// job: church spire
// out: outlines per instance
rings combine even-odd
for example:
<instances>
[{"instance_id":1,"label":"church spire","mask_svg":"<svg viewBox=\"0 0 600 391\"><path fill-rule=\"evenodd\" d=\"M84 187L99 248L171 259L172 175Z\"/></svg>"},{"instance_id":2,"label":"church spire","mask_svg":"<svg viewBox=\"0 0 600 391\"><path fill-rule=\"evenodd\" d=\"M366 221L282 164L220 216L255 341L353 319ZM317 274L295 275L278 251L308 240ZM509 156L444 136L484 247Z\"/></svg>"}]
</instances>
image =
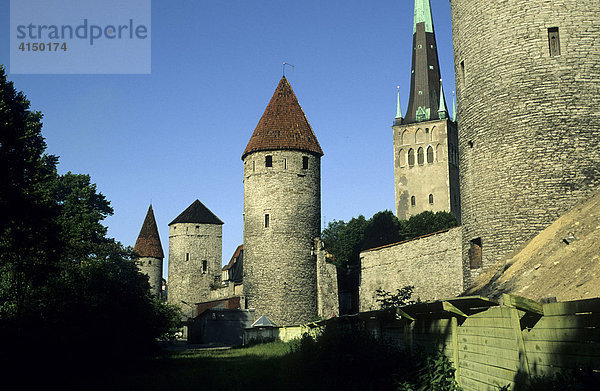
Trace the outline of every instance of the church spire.
<instances>
[{"instance_id":1,"label":"church spire","mask_svg":"<svg viewBox=\"0 0 600 391\"><path fill-rule=\"evenodd\" d=\"M443 92L443 88L442 79L440 79L440 93L439 102L438 115L439 119L444 119L448 117L446 108L445 104L445 100Z\"/></svg>"},{"instance_id":2,"label":"church spire","mask_svg":"<svg viewBox=\"0 0 600 391\"><path fill-rule=\"evenodd\" d=\"M442 105L440 101L441 93L440 73L438 56L430 4L430 0L415 0L414 9L413 41L412 52L411 84L408 107L403 123L410 123L426 121L436 119L440 116L436 114ZM445 103L443 103L445 112Z\"/></svg>"},{"instance_id":3,"label":"church spire","mask_svg":"<svg viewBox=\"0 0 600 391\"><path fill-rule=\"evenodd\" d=\"M397 122L402 120L402 112L400 100L400 88L398 85L397 90L397 111L395 119L396 121Z\"/></svg>"}]
</instances>

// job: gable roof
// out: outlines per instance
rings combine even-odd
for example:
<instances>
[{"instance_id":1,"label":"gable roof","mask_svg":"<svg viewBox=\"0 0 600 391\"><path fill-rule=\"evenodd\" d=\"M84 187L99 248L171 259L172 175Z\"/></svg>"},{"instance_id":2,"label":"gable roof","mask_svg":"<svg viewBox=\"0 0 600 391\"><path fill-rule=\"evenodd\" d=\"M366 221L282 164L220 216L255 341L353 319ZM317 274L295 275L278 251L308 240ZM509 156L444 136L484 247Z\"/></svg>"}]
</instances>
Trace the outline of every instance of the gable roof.
<instances>
[{"instance_id":1,"label":"gable roof","mask_svg":"<svg viewBox=\"0 0 600 391\"><path fill-rule=\"evenodd\" d=\"M322 156L323 152L315 135L285 75L280 81L273 95L251 137L242 156L242 160L250 153L259 151L272 150L296 150L309 152Z\"/></svg>"},{"instance_id":2,"label":"gable roof","mask_svg":"<svg viewBox=\"0 0 600 391\"><path fill-rule=\"evenodd\" d=\"M263 315L253 323L250 327L277 327L274 322L269 319L266 315Z\"/></svg>"},{"instance_id":3,"label":"gable roof","mask_svg":"<svg viewBox=\"0 0 600 391\"><path fill-rule=\"evenodd\" d=\"M211 224L217 224L221 225L224 224L221 220L197 199L195 201L169 224L169 226L178 223L188 223Z\"/></svg>"},{"instance_id":4,"label":"gable roof","mask_svg":"<svg viewBox=\"0 0 600 391\"><path fill-rule=\"evenodd\" d=\"M135 244L134 249L140 257L149 257L163 259L164 255L152 206L150 205L141 229Z\"/></svg>"}]
</instances>

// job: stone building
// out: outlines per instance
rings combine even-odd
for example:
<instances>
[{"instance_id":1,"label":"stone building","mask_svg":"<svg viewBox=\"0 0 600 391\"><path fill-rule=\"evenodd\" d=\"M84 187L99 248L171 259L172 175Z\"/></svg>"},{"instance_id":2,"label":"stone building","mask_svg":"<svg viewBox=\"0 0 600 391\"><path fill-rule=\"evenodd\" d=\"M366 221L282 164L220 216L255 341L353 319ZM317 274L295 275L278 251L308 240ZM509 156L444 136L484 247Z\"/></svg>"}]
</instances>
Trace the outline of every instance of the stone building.
<instances>
[{"instance_id":1,"label":"stone building","mask_svg":"<svg viewBox=\"0 0 600 391\"><path fill-rule=\"evenodd\" d=\"M434 29L429 0L416 0L414 11L411 78L410 94L406 115L403 119L398 91L397 112L393 127L395 192L396 216L400 219L405 219L425 211L447 211L453 213L460 222L460 200L458 166L458 144L456 123L449 118L442 86Z\"/></svg>"},{"instance_id":2,"label":"stone building","mask_svg":"<svg viewBox=\"0 0 600 391\"><path fill-rule=\"evenodd\" d=\"M320 159L323 153L315 135L287 79L283 76L253 133L242 155L244 171L244 291L248 308L254 308L257 316L266 315L278 325L306 323L317 316L317 271L314 239L320 236L321 195L320 190Z\"/></svg>"},{"instance_id":3,"label":"stone building","mask_svg":"<svg viewBox=\"0 0 600 391\"><path fill-rule=\"evenodd\" d=\"M169 288L168 303L179 305L188 310L188 306L208 300L211 287L219 284L221 275L222 251L222 228L223 222L197 199L169 224L169 247L168 284Z\"/></svg>"},{"instance_id":4,"label":"stone building","mask_svg":"<svg viewBox=\"0 0 600 391\"><path fill-rule=\"evenodd\" d=\"M588 197L600 183L600 48L597 41L600 34L600 7L597 0L566 0L559 3L539 0L518 2L498 1L451 0L457 95L461 194L462 198L463 250L465 271L468 281L497 261L507 259L513 252L554 221L577 202Z\"/></svg>"},{"instance_id":5,"label":"stone building","mask_svg":"<svg viewBox=\"0 0 600 391\"><path fill-rule=\"evenodd\" d=\"M149 278L150 287L153 294L160 297L162 292L162 272L164 255L153 210L152 205L150 205L141 229L135 244L134 249L137 256L135 261L141 273L146 274Z\"/></svg>"}]
</instances>

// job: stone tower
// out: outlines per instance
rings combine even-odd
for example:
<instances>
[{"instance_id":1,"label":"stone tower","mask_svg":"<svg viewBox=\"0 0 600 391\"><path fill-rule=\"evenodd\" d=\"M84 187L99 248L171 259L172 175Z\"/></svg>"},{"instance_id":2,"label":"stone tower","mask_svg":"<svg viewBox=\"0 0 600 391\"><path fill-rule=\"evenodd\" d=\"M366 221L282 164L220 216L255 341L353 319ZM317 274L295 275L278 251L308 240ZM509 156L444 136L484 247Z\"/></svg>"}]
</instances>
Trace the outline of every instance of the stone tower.
<instances>
[{"instance_id":1,"label":"stone tower","mask_svg":"<svg viewBox=\"0 0 600 391\"><path fill-rule=\"evenodd\" d=\"M313 248L314 239L320 235L320 159L323 153L315 135L287 79L282 77L242 156L244 167L244 292L249 308L255 308L257 316L266 315L279 325L304 323L317 315L317 286L316 263Z\"/></svg>"},{"instance_id":2,"label":"stone tower","mask_svg":"<svg viewBox=\"0 0 600 391\"><path fill-rule=\"evenodd\" d=\"M169 253L168 276L168 302L182 306L186 312L190 309L184 304L191 305L208 300L211 284L218 283L221 275L222 251L222 228L223 222L198 200L196 200L169 224Z\"/></svg>"},{"instance_id":3,"label":"stone tower","mask_svg":"<svg viewBox=\"0 0 600 391\"><path fill-rule=\"evenodd\" d=\"M152 294L160 297L162 289L162 272L164 255L152 206L150 205L141 229L135 244L134 249L139 258L135 259L140 271L144 274L148 275Z\"/></svg>"},{"instance_id":4,"label":"stone tower","mask_svg":"<svg viewBox=\"0 0 600 391\"><path fill-rule=\"evenodd\" d=\"M600 8L597 0L568 0L560 2L533 0L520 2L506 1L451 0L459 127L460 178L462 201L463 247L465 275L473 277L499 260L503 260L577 202L587 197L600 183L600 47L597 43L600 35Z\"/></svg>"},{"instance_id":5,"label":"stone tower","mask_svg":"<svg viewBox=\"0 0 600 391\"><path fill-rule=\"evenodd\" d=\"M458 168L458 144L456 123L449 119L441 81L434 29L429 0L415 0L412 53L411 82L409 101L406 116L402 117L398 92L397 112L393 127L396 216L401 220L425 211L447 211L453 213L460 221L460 200Z\"/></svg>"}]
</instances>

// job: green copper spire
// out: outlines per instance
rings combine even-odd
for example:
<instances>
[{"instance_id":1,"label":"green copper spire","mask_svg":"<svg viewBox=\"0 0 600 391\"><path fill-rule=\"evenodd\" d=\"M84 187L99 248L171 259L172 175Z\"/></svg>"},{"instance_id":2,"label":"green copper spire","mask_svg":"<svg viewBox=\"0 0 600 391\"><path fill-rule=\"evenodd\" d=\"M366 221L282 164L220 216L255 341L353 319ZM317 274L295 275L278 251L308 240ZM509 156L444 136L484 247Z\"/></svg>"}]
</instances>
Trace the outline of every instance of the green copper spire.
<instances>
[{"instance_id":1,"label":"green copper spire","mask_svg":"<svg viewBox=\"0 0 600 391\"><path fill-rule=\"evenodd\" d=\"M453 112L452 121L455 122L456 122L456 98L454 90L453 93Z\"/></svg>"},{"instance_id":2,"label":"green copper spire","mask_svg":"<svg viewBox=\"0 0 600 391\"><path fill-rule=\"evenodd\" d=\"M400 100L400 96L399 85L397 88L397 108L396 119L400 119L402 118L402 114Z\"/></svg>"},{"instance_id":3,"label":"green copper spire","mask_svg":"<svg viewBox=\"0 0 600 391\"><path fill-rule=\"evenodd\" d=\"M439 119L443 119L447 117L447 113L446 109L444 96L443 91L442 79L440 79L440 93L439 104L438 113Z\"/></svg>"},{"instance_id":4,"label":"green copper spire","mask_svg":"<svg viewBox=\"0 0 600 391\"><path fill-rule=\"evenodd\" d=\"M430 2L429 0L415 0L414 15L413 34L417 33L416 32L416 28L417 24L423 22L425 25L425 32L433 33L433 26Z\"/></svg>"}]
</instances>

